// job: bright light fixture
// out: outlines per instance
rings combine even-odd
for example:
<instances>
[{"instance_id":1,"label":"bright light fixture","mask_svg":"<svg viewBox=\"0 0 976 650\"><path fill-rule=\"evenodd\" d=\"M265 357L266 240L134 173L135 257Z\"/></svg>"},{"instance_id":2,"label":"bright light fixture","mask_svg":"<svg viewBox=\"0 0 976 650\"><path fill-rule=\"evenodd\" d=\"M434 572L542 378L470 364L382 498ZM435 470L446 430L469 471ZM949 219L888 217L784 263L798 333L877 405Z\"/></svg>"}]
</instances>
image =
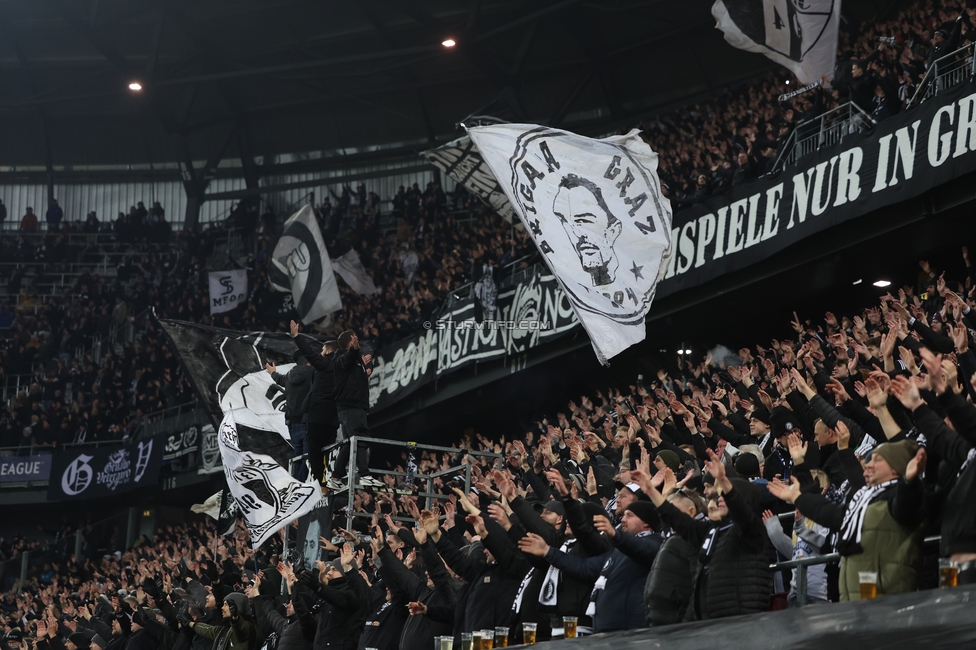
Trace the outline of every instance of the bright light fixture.
<instances>
[{"instance_id":1,"label":"bright light fixture","mask_svg":"<svg viewBox=\"0 0 976 650\"><path fill-rule=\"evenodd\" d=\"M679 349L678 352L679 355L688 355L692 354L692 350L690 349Z\"/></svg>"},{"instance_id":2,"label":"bright light fixture","mask_svg":"<svg viewBox=\"0 0 976 650\"><path fill-rule=\"evenodd\" d=\"M855 280L852 284L854 285L858 285L862 283L863 281L863 279L857 279L859 280Z\"/></svg>"},{"instance_id":3,"label":"bright light fixture","mask_svg":"<svg viewBox=\"0 0 976 650\"><path fill-rule=\"evenodd\" d=\"M451 48L455 46L456 42L453 38L449 38L442 41L442 45L446 48Z\"/></svg>"},{"instance_id":4,"label":"bright light fixture","mask_svg":"<svg viewBox=\"0 0 976 650\"><path fill-rule=\"evenodd\" d=\"M790 85L790 80L786 80L785 83L786 85Z\"/></svg>"},{"instance_id":5,"label":"bright light fixture","mask_svg":"<svg viewBox=\"0 0 976 650\"><path fill-rule=\"evenodd\" d=\"M873 283L873 286L880 288L884 288L890 286L891 282L887 280L878 280Z\"/></svg>"},{"instance_id":6,"label":"bright light fixture","mask_svg":"<svg viewBox=\"0 0 976 650\"><path fill-rule=\"evenodd\" d=\"M139 82L135 82L135 81L128 84L128 88L133 91L137 92L142 90L142 86Z\"/></svg>"}]
</instances>

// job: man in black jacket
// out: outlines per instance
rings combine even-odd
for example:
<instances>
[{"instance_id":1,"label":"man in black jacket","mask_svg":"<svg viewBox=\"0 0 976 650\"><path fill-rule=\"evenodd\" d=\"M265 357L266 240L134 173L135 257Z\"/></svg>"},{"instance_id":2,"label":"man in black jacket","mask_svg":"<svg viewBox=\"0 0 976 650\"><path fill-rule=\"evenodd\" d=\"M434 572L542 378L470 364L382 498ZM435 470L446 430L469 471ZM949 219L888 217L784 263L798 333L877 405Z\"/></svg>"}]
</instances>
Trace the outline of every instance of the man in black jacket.
<instances>
[{"instance_id":1,"label":"man in black jacket","mask_svg":"<svg viewBox=\"0 0 976 650\"><path fill-rule=\"evenodd\" d=\"M314 650L333 648L344 650L356 650L360 634L366 618L365 605L359 595L351 587L341 569L338 561L328 563L316 561L321 579L317 579L312 572L306 572L299 579L303 585L321 599L311 609L318 612L317 627L313 645Z\"/></svg>"},{"instance_id":2,"label":"man in black jacket","mask_svg":"<svg viewBox=\"0 0 976 650\"><path fill-rule=\"evenodd\" d=\"M299 324L295 321L290 321L290 334L301 352L315 370L304 409L302 420L307 426L307 445L312 476L322 482L325 470L321 449L335 442L339 422L334 396L334 361L336 346L335 341L328 341L322 346L321 351L317 350L313 342L307 338L298 336ZM340 486L330 481L327 485L331 489L338 489Z\"/></svg>"},{"instance_id":3,"label":"man in black jacket","mask_svg":"<svg viewBox=\"0 0 976 650\"><path fill-rule=\"evenodd\" d=\"M697 559L700 548L690 543L679 535L672 534L665 541L658 552L647 578L644 593L644 601L648 626L653 626L673 624L692 619L693 610L691 606L694 589L694 580L698 565ZM679 490L669 497L670 504L693 519L703 519L706 508L704 502L698 493L690 490Z\"/></svg>"},{"instance_id":4,"label":"man in black jacket","mask_svg":"<svg viewBox=\"0 0 976 650\"><path fill-rule=\"evenodd\" d=\"M300 350L294 354L295 366L285 376L278 372L275 363L266 363L266 369L274 381L285 390L286 402L286 418L288 425L295 456L301 456L307 452L306 440L307 424L303 420L304 410L312 384L314 373L312 367L307 363L304 352ZM307 465L303 462L293 467L294 477L303 482L307 476Z\"/></svg>"},{"instance_id":5,"label":"man in black jacket","mask_svg":"<svg viewBox=\"0 0 976 650\"><path fill-rule=\"evenodd\" d=\"M644 471L631 472L630 479L638 483L658 509L662 520L691 545L699 547L701 569L698 576L695 595L696 611L701 618L715 618L768 611L773 577L769 570L772 554L772 547L764 526L757 512L760 498L758 488L746 481L728 478L721 460L712 450L708 450L709 462L705 465L723 495L716 499L721 519L717 522L694 519L667 501Z\"/></svg>"},{"instance_id":6,"label":"man in black jacket","mask_svg":"<svg viewBox=\"0 0 976 650\"><path fill-rule=\"evenodd\" d=\"M372 358L370 354L362 355L358 337L353 331L348 330L341 333L338 338L339 353L335 356L335 382L334 395L339 418L345 438L356 436L368 436L367 413L369 405L369 373L368 368ZM358 482L367 487L384 487L384 483L369 475L369 448L366 442L358 442L356 449L356 471ZM343 479L349 460L349 445L343 445L336 461L335 473L339 482Z\"/></svg>"}]
</instances>

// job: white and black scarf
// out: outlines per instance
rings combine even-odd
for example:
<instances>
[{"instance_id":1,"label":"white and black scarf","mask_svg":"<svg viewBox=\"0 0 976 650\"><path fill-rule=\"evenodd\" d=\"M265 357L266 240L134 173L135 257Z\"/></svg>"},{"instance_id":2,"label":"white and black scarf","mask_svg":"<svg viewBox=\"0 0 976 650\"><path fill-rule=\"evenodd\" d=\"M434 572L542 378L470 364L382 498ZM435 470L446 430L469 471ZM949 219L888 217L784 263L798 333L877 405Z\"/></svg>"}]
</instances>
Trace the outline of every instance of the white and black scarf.
<instances>
[{"instance_id":1,"label":"white and black scarf","mask_svg":"<svg viewBox=\"0 0 976 650\"><path fill-rule=\"evenodd\" d=\"M864 520L868 507L880 496L890 488L897 484L898 479L893 479L875 486L865 486L855 493L850 502L844 516L840 531L840 540L843 545L855 544L860 545Z\"/></svg>"},{"instance_id":2,"label":"white and black scarf","mask_svg":"<svg viewBox=\"0 0 976 650\"><path fill-rule=\"evenodd\" d=\"M538 600L541 605L548 606L553 606L557 605L558 591L561 574L560 570L550 565L544 578ZM511 610L519 614L522 605L522 601L525 591L536 573L536 568L532 567L522 580ZM558 552L566 553L578 541L574 538L565 540Z\"/></svg>"}]
</instances>

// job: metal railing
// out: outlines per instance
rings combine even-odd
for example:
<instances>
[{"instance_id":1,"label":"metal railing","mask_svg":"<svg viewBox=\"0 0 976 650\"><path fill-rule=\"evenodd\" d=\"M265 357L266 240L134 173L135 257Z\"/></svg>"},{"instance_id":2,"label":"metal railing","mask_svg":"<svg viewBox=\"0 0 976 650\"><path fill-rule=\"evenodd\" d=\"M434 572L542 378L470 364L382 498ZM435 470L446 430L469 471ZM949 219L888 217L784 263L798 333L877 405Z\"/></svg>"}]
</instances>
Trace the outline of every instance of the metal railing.
<instances>
[{"instance_id":1,"label":"metal railing","mask_svg":"<svg viewBox=\"0 0 976 650\"><path fill-rule=\"evenodd\" d=\"M772 173L778 172L805 156L841 142L846 135L862 132L872 128L876 123L872 117L853 102L849 102L810 120L799 123L790 134L773 167Z\"/></svg>"},{"instance_id":2,"label":"metal railing","mask_svg":"<svg viewBox=\"0 0 976 650\"><path fill-rule=\"evenodd\" d=\"M976 75L976 43L972 43L942 57L933 62L926 72L915 93L906 104L906 108L917 105L947 89L959 84Z\"/></svg>"},{"instance_id":3,"label":"metal railing","mask_svg":"<svg viewBox=\"0 0 976 650\"><path fill-rule=\"evenodd\" d=\"M802 607L808 603L808 577L807 572L809 567L840 562L843 557L838 553L832 553L793 560L789 560L776 563L770 565L770 570L775 571L797 569L795 590L797 606ZM939 543L942 536L931 536L924 539L923 544ZM795 511L778 514L778 519L793 519Z\"/></svg>"},{"instance_id":4,"label":"metal railing","mask_svg":"<svg viewBox=\"0 0 976 650\"><path fill-rule=\"evenodd\" d=\"M332 451L344 446L349 446L349 458L348 463L350 478L355 475L357 448L359 442L397 447L414 451L430 451L453 454L466 454L477 457L492 458L499 469L503 459L502 454L402 441L369 437L352 436L351 438L336 442L324 448L321 453L327 457ZM472 464L468 463L464 465L454 466L428 474L414 474L415 479L423 480L426 485L425 491L412 493L416 496L425 498L426 508L430 509L434 498L445 498L444 494L433 493L433 481L443 476L463 473L465 481L465 493L471 490ZM347 519L347 529L351 529L353 521L356 517L372 517L372 513L361 513L353 512L351 507L356 489L364 487L351 479L345 489L348 494ZM403 477L409 475L407 471L370 469L370 473ZM295 465L306 462L308 453L293 457L289 462L289 472L294 475ZM285 542L287 548L287 536Z\"/></svg>"}]
</instances>

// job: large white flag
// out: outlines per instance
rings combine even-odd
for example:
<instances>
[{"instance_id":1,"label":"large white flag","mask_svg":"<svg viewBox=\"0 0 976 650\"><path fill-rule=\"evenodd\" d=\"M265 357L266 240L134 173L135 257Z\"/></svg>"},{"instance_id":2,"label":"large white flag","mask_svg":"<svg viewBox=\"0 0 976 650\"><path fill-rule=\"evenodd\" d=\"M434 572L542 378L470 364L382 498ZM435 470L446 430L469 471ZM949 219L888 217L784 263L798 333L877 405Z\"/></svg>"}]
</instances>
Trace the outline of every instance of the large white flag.
<instances>
[{"instance_id":1,"label":"large white flag","mask_svg":"<svg viewBox=\"0 0 976 650\"><path fill-rule=\"evenodd\" d=\"M339 257L332 260L336 273L357 293L361 295L375 295L377 291L373 280L364 267L355 249L351 249Z\"/></svg>"},{"instance_id":2,"label":"large white flag","mask_svg":"<svg viewBox=\"0 0 976 650\"><path fill-rule=\"evenodd\" d=\"M230 311L247 300L248 292L247 270L227 270L229 271L209 272L210 314L215 314Z\"/></svg>"},{"instance_id":3,"label":"large white flag","mask_svg":"<svg viewBox=\"0 0 976 650\"><path fill-rule=\"evenodd\" d=\"M282 234L275 246L269 268L269 280L274 289L285 292L291 292L296 310L302 322L309 324L329 314L342 309L340 295L328 253L312 207L305 206L285 222Z\"/></svg>"},{"instance_id":4,"label":"large white flag","mask_svg":"<svg viewBox=\"0 0 976 650\"><path fill-rule=\"evenodd\" d=\"M792 71L803 84L815 82L825 74L832 76L835 63L840 16L841 0L716 0L711 11L727 42L737 48L762 54Z\"/></svg>"},{"instance_id":5,"label":"large white flag","mask_svg":"<svg viewBox=\"0 0 976 650\"><path fill-rule=\"evenodd\" d=\"M669 201L661 195L657 173L658 157L635 130L626 135L594 140L553 128L520 124L504 124L469 128L468 132L503 189L571 301L602 363L645 337L644 319L654 298L657 282L666 273L671 253L672 217Z\"/></svg>"}]
</instances>

